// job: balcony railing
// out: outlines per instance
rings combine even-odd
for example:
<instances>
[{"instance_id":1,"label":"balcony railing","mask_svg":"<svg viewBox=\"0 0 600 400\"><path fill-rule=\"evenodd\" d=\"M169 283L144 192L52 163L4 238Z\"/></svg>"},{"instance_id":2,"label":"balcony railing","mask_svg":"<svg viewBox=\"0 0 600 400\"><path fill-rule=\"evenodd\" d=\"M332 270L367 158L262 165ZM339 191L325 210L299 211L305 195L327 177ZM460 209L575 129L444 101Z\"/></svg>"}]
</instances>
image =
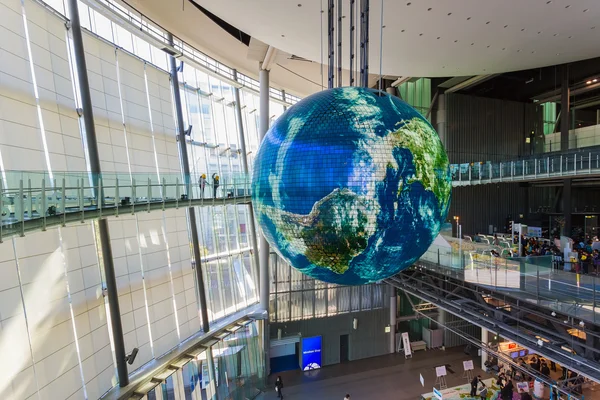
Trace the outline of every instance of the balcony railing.
<instances>
[{"instance_id":1,"label":"balcony railing","mask_svg":"<svg viewBox=\"0 0 600 400\"><path fill-rule=\"evenodd\" d=\"M1 213L0 238L17 234L22 236L27 231L45 229L52 225L64 225L69 222L138 212L181 207L248 203L250 199L250 181L245 174L233 174L221 176L217 185L210 175L206 183L202 188L198 176L184 176L180 174L134 173L105 173L97 175L84 172L55 172L51 175L43 172L8 171L2 175L0 182L0 207Z\"/></svg>"},{"instance_id":2,"label":"balcony railing","mask_svg":"<svg viewBox=\"0 0 600 400\"><path fill-rule=\"evenodd\" d=\"M541 180L582 176L600 175L600 149L595 151L547 155L536 158L499 162L484 162L457 164L451 164L453 186L459 186L503 182Z\"/></svg>"},{"instance_id":3,"label":"balcony railing","mask_svg":"<svg viewBox=\"0 0 600 400\"><path fill-rule=\"evenodd\" d=\"M569 272L551 256L501 258L491 254L491 249L465 250L453 247L449 248L432 245L417 263L422 267L477 285L492 289L573 317L595 323L600 321L600 294L598 288L600 277Z\"/></svg>"}]
</instances>

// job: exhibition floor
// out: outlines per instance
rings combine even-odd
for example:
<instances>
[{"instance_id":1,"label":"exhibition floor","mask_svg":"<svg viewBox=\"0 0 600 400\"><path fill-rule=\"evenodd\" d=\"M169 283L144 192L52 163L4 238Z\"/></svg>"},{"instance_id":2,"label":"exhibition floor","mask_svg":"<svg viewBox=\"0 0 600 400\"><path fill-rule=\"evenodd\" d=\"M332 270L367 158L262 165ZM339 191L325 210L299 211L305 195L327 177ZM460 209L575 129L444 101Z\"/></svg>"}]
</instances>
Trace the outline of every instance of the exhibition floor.
<instances>
[{"instance_id":1,"label":"exhibition floor","mask_svg":"<svg viewBox=\"0 0 600 400\"><path fill-rule=\"evenodd\" d=\"M346 393L350 393L352 399L390 398L397 400L411 400L418 399L421 394L432 390L435 380L435 366L446 365L448 373L447 378L448 387L464 384L462 362L473 358L463 353L461 347L445 351L437 350L420 351L415 353L412 359L405 360L404 354L393 354L329 366L309 373L304 373L299 370L281 373L284 384L284 395L287 400L300 399L323 400L342 399ZM276 393L273 389L265 395L264 399L277 399ZM481 374L484 379L492 376L476 368L474 374ZM420 384L420 374L424 376L425 387ZM272 388L276 376L271 376L270 380ZM478 360L473 360L476 367Z\"/></svg>"},{"instance_id":2,"label":"exhibition floor","mask_svg":"<svg viewBox=\"0 0 600 400\"><path fill-rule=\"evenodd\" d=\"M321 400L342 399L346 393L351 394L351 399L369 399L376 398L402 400L412 400L420 398L420 394L432 391L435 380L435 366L446 365L448 374L446 378L448 387L461 385L467 382L463 377L463 361L473 359L475 367L474 374L480 374L484 380L493 376L478 369L478 360L464 354L462 346L444 351L438 350L418 351L412 359L405 360L404 354L393 354L329 366L307 373L297 370L280 373L284 383L284 395L286 400ZM600 387L596 386L584 390L585 400L600 400ZM270 391L262 395L260 399L273 400L278 397L273 388L276 375L269 378ZM424 388L420 382L420 374L422 374L425 382Z\"/></svg>"}]
</instances>

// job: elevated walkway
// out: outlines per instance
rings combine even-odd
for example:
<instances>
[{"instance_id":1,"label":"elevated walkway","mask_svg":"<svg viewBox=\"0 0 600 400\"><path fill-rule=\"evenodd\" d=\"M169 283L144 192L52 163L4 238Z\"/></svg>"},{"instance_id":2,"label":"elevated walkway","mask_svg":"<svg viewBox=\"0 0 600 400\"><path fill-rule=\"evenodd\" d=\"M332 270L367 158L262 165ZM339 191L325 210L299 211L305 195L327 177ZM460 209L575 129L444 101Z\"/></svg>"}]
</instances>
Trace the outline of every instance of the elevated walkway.
<instances>
[{"instance_id":1,"label":"elevated walkway","mask_svg":"<svg viewBox=\"0 0 600 400\"><path fill-rule=\"evenodd\" d=\"M590 148L577 151L554 153L531 158L500 162L477 162L451 165L453 187L486 184L514 182L550 181L568 178L600 178L600 148Z\"/></svg>"},{"instance_id":2,"label":"elevated walkway","mask_svg":"<svg viewBox=\"0 0 600 400\"><path fill-rule=\"evenodd\" d=\"M162 175L158 177L156 173L138 174L104 174L97 176L86 173L54 173L52 177L48 173L26 172L6 172L0 181L1 185L0 208L1 212L0 239L16 235L24 236L28 232L36 230L44 230L49 227L111 216L195 206L217 206L247 204L251 202L249 181L246 176L233 176L220 180L219 185L206 184L202 191L198 182L198 177L187 178L179 174Z\"/></svg>"}]
</instances>

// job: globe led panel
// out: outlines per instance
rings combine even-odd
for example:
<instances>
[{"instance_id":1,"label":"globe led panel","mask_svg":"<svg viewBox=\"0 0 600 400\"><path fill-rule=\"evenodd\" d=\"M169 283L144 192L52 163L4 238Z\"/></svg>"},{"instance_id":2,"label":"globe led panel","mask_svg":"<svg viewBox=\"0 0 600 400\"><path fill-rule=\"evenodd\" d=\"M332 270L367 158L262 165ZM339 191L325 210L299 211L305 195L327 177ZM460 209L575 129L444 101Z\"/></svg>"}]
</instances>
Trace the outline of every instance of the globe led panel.
<instances>
[{"instance_id":1,"label":"globe led panel","mask_svg":"<svg viewBox=\"0 0 600 400\"><path fill-rule=\"evenodd\" d=\"M425 252L438 234L449 208L451 185L448 159L438 135L426 119L399 98L374 90L355 87L345 87L322 91L306 98L291 107L274 123L261 144L254 162L252 181L255 214L263 233L273 249L295 268L312 277L326 282L350 285L366 284L389 277L410 266Z\"/></svg>"}]
</instances>

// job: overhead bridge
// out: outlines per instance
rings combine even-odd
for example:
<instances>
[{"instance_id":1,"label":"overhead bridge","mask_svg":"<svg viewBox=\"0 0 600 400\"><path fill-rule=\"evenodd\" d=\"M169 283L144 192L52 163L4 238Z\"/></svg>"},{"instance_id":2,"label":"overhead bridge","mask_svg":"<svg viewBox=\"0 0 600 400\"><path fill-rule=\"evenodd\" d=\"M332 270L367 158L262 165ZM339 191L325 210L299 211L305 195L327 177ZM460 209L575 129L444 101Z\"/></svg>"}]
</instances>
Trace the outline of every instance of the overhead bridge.
<instances>
[{"instance_id":1,"label":"overhead bridge","mask_svg":"<svg viewBox=\"0 0 600 400\"><path fill-rule=\"evenodd\" d=\"M587 149L583 148L578 151L562 152L501 162L475 162L451 165L453 187L487 184L518 182L543 182L560 181L567 178L582 179L600 179L600 149L596 148Z\"/></svg>"},{"instance_id":2,"label":"overhead bridge","mask_svg":"<svg viewBox=\"0 0 600 400\"><path fill-rule=\"evenodd\" d=\"M1 181L0 211L1 209L0 240L15 235L23 236L28 232L36 230L45 230L50 227L119 215L189 207L223 206L251 203L250 186L247 176L237 176L221 180L216 184L207 182L202 189L196 177L189 179L182 175L132 174L103 174L97 177L87 173L54 173L52 177L46 173L24 172L7 172Z\"/></svg>"}]
</instances>

